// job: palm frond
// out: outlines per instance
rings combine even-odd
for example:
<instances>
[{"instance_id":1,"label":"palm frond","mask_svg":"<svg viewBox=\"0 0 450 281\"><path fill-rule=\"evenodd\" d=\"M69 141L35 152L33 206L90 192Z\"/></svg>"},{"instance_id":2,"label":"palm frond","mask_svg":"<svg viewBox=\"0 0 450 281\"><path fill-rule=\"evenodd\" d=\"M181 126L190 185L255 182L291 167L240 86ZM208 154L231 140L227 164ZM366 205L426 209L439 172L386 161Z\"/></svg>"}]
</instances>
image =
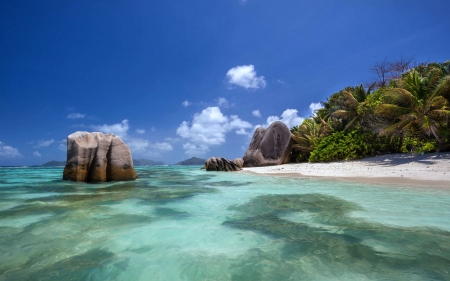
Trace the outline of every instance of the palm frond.
<instances>
[{"instance_id":1,"label":"palm frond","mask_svg":"<svg viewBox=\"0 0 450 281\"><path fill-rule=\"evenodd\" d=\"M338 110L334 112L333 113L332 115L338 118L343 120L347 120L353 118L356 113L353 111L342 110Z\"/></svg>"},{"instance_id":2,"label":"palm frond","mask_svg":"<svg viewBox=\"0 0 450 281\"><path fill-rule=\"evenodd\" d=\"M450 97L450 75L447 75L445 76L439 80L439 82L435 88L432 95L435 96L439 95L447 98L448 100Z\"/></svg>"},{"instance_id":3,"label":"palm frond","mask_svg":"<svg viewBox=\"0 0 450 281\"><path fill-rule=\"evenodd\" d=\"M359 102L355 98L351 92L345 90L341 92L341 94L344 98L345 102L345 105L346 109L356 110L358 106Z\"/></svg>"},{"instance_id":4,"label":"palm frond","mask_svg":"<svg viewBox=\"0 0 450 281\"><path fill-rule=\"evenodd\" d=\"M406 114L413 112L413 109L392 104L381 104L375 107L375 113L383 117L399 117Z\"/></svg>"},{"instance_id":5,"label":"palm frond","mask_svg":"<svg viewBox=\"0 0 450 281\"><path fill-rule=\"evenodd\" d=\"M433 123L428 116L423 116L419 122L419 125L422 131L426 133L429 137L431 135L432 131Z\"/></svg>"},{"instance_id":6,"label":"palm frond","mask_svg":"<svg viewBox=\"0 0 450 281\"><path fill-rule=\"evenodd\" d=\"M403 133L402 131L404 127L411 123L411 121L409 120L403 120L399 122L387 127L382 130L381 130L380 134L381 136L388 135L398 135Z\"/></svg>"},{"instance_id":7,"label":"palm frond","mask_svg":"<svg viewBox=\"0 0 450 281\"><path fill-rule=\"evenodd\" d=\"M350 128L353 128L356 122L357 124L359 120L359 116L357 116L350 121L349 122L344 128L344 131L346 131Z\"/></svg>"},{"instance_id":8,"label":"palm frond","mask_svg":"<svg viewBox=\"0 0 450 281\"><path fill-rule=\"evenodd\" d=\"M418 99L410 92L404 89L400 88L391 88L393 89L388 89L384 92L385 102L397 105L404 106L413 107L417 105L418 103Z\"/></svg>"},{"instance_id":9,"label":"palm frond","mask_svg":"<svg viewBox=\"0 0 450 281\"><path fill-rule=\"evenodd\" d=\"M429 100L429 109L438 109L443 108L449 105L449 101L445 98L442 96L435 96Z\"/></svg>"},{"instance_id":10,"label":"palm frond","mask_svg":"<svg viewBox=\"0 0 450 281\"><path fill-rule=\"evenodd\" d=\"M447 108L432 110L430 111L428 115L433 116L440 118L444 118L448 116L450 116L450 108L447 107Z\"/></svg>"},{"instance_id":11,"label":"palm frond","mask_svg":"<svg viewBox=\"0 0 450 281\"><path fill-rule=\"evenodd\" d=\"M423 97L423 79L420 75L416 70L414 70L410 72L406 76L403 82L404 82L404 88L412 94L418 99L422 99Z\"/></svg>"}]
</instances>

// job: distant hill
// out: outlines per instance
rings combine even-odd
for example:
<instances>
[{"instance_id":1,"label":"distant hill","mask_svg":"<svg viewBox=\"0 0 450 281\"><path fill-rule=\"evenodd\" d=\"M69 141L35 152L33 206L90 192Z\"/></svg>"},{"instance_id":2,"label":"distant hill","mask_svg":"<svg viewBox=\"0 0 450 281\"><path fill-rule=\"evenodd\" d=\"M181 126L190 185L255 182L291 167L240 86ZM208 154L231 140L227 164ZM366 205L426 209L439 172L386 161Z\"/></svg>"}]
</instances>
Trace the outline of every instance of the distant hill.
<instances>
[{"instance_id":1,"label":"distant hill","mask_svg":"<svg viewBox=\"0 0 450 281\"><path fill-rule=\"evenodd\" d=\"M64 166L66 165L66 161L57 161L54 160L50 161L41 165L33 165L33 167L55 167Z\"/></svg>"},{"instance_id":2,"label":"distant hill","mask_svg":"<svg viewBox=\"0 0 450 281\"><path fill-rule=\"evenodd\" d=\"M199 165L203 166L206 160L207 159L196 158L198 157L192 157L192 158L182 161L176 164L177 165Z\"/></svg>"},{"instance_id":3,"label":"distant hill","mask_svg":"<svg viewBox=\"0 0 450 281\"><path fill-rule=\"evenodd\" d=\"M165 165L165 163L161 161L154 161L146 159L133 159L133 165L136 166L150 166L161 165Z\"/></svg>"}]
</instances>

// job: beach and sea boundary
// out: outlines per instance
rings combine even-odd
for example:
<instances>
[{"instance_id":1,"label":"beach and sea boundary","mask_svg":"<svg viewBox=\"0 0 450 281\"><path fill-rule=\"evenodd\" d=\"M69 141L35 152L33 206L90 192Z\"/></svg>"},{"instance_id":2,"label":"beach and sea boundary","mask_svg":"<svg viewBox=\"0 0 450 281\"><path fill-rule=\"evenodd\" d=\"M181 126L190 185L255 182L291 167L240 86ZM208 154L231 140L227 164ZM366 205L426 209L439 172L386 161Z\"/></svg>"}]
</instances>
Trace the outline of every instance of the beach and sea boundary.
<instances>
[{"instance_id":1,"label":"beach and sea boundary","mask_svg":"<svg viewBox=\"0 0 450 281\"><path fill-rule=\"evenodd\" d=\"M350 161L344 161L321 163L294 163L276 166L254 167L242 169L244 173L250 173L263 174L272 176L295 177L317 177L367 183L375 183L391 185L403 185L445 189L450 189L450 153L444 153L418 154L390 154Z\"/></svg>"}]
</instances>

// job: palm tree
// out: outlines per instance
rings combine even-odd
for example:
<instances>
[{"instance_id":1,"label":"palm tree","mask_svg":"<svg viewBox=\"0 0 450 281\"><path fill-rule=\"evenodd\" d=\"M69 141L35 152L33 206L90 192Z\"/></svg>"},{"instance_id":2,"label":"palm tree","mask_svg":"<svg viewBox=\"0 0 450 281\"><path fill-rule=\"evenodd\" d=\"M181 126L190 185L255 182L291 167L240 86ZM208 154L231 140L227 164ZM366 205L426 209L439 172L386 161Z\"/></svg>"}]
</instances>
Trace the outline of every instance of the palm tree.
<instances>
[{"instance_id":1,"label":"palm tree","mask_svg":"<svg viewBox=\"0 0 450 281\"><path fill-rule=\"evenodd\" d=\"M424 78L415 69L406 74L400 82L402 88L385 88L384 92L385 98L385 103L377 106L374 113L392 120L394 124L382 129L381 135L393 135L423 137L429 137L433 136L440 144L444 144L444 139L448 134L448 129L446 130L443 125L443 120L447 119L450 114L449 100L445 97L449 94L450 79L448 75L442 76L443 73L434 68L427 70L428 75Z\"/></svg>"},{"instance_id":2,"label":"palm tree","mask_svg":"<svg viewBox=\"0 0 450 281\"><path fill-rule=\"evenodd\" d=\"M304 160L308 159L311 152L315 147L320 139L321 138L328 135L333 131L331 125L321 118L319 124L313 118L309 118L304 120L302 124L299 126L292 128L291 131L294 137L293 137L296 142L293 146L293 150L300 152L303 156Z\"/></svg>"},{"instance_id":3,"label":"palm tree","mask_svg":"<svg viewBox=\"0 0 450 281\"><path fill-rule=\"evenodd\" d=\"M354 88L348 88L338 93L341 95L339 109L334 111L331 115L334 117L344 121L345 123L344 131L353 128L361 126L363 117L364 116L361 111L358 110L364 103L370 92L365 90L362 84Z\"/></svg>"}]
</instances>

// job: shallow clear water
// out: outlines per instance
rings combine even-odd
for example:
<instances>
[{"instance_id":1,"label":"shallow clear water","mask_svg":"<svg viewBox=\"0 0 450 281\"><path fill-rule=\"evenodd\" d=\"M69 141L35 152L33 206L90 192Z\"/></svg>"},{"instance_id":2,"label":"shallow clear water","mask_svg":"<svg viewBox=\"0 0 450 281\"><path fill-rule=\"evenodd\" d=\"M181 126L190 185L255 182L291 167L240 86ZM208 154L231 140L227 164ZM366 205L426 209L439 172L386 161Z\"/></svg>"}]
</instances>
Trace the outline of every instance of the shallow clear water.
<instances>
[{"instance_id":1,"label":"shallow clear water","mask_svg":"<svg viewBox=\"0 0 450 281\"><path fill-rule=\"evenodd\" d=\"M62 168L0 168L0 280L445 280L450 280L450 191L402 187L390 187L311 179L291 179L233 173L206 172L198 167L137 167L138 181L98 184L62 182Z\"/></svg>"}]
</instances>

